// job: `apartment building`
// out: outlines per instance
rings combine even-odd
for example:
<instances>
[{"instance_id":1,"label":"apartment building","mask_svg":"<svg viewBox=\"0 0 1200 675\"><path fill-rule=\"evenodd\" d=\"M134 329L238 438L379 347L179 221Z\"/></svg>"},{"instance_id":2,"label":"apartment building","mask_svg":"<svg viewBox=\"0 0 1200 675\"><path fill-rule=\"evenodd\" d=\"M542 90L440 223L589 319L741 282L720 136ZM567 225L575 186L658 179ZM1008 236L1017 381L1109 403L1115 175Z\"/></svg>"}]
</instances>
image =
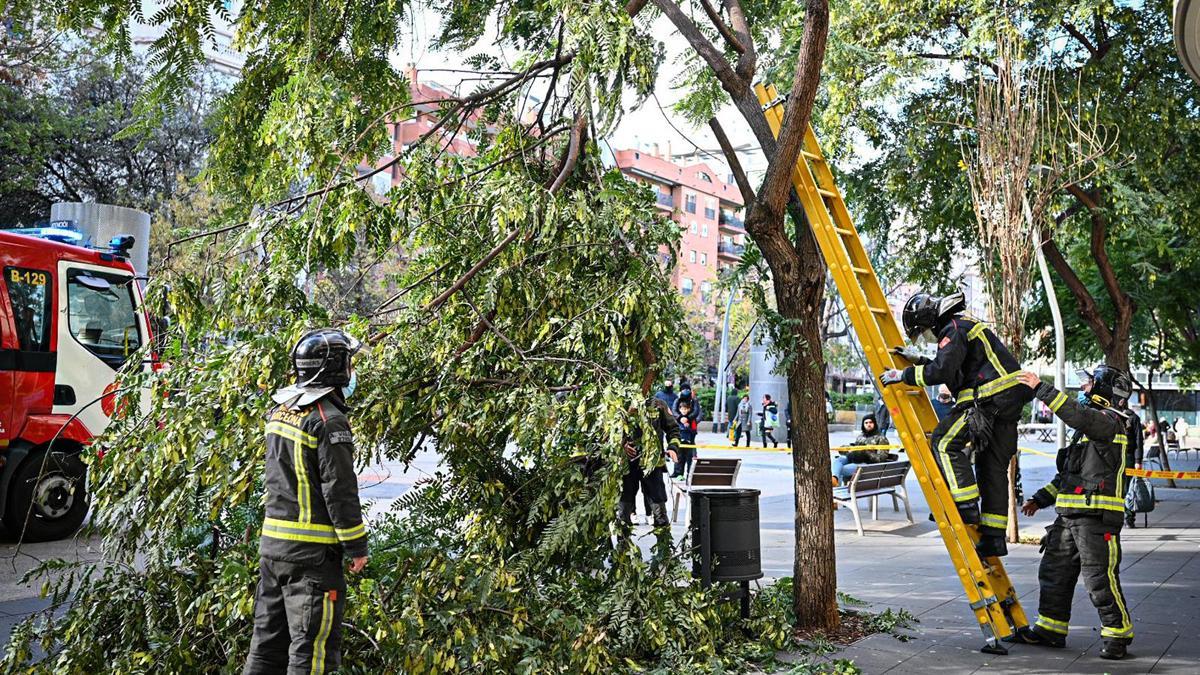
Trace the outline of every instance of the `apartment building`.
<instances>
[{"instance_id":1,"label":"apartment building","mask_svg":"<svg viewBox=\"0 0 1200 675\"><path fill-rule=\"evenodd\" d=\"M672 271L672 283L687 300L690 306L711 321L717 317L714 291L720 270L737 264L746 243L746 234L741 216L743 205L739 190L728 176L722 176L706 163L683 165L673 162L669 152L660 153L656 145L649 150L637 149L618 150L614 154L615 162L626 176L655 190L658 206L681 226L682 237L675 267Z\"/></svg>"}]
</instances>

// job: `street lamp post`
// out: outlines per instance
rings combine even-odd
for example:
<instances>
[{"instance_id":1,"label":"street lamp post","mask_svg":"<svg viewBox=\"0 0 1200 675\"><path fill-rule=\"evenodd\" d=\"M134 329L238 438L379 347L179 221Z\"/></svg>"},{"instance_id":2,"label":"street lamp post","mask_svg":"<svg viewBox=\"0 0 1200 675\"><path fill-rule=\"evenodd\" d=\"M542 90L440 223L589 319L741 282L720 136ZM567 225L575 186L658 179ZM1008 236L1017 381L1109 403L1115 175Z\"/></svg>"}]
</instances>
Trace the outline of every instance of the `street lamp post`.
<instances>
[{"instance_id":1,"label":"street lamp post","mask_svg":"<svg viewBox=\"0 0 1200 675\"><path fill-rule=\"evenodd\" d=\"M1036 240L1036 255L1041 278L1047 297L1047 302L1050 308L1055 329L1055 353L1056 357L1055 372L1055 387L1060 391L1065 391L1065 335L1061 313L1056 294L1042 247L1039 228L1035 227L1027 197L1022 195L1024 214L1031 232ZM1056 417L1056 433L1057 447L1062 448L1065 444L1065 424L1062 419Z\"/></svg>"},{"instance_id":2,"label":"street lamp post","mask_svg":"<svg viewBox=\"0 0 1200 675\"><path fill-rule=\"evenodd\" d=\"M727 378L728 360L728 345L732 306L737 287L730 286L726 306L720 343L718 373L716 392L716 398L714 402L713 422L712 431L717 432L721 431L722 416L727 413L726 409L726 397L725 390Z\"/></svg>"}]
</instances>

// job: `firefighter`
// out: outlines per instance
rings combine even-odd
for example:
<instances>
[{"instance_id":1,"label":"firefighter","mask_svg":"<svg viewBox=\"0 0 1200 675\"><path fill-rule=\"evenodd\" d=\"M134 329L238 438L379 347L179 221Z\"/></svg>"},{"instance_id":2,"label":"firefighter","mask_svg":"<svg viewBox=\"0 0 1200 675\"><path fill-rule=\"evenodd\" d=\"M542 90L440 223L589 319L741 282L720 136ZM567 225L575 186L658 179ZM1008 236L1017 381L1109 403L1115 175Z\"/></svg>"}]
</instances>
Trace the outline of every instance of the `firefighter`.
<instances>
[{"instance_id":1,"label":"firefighter","mask_svg":"<svg viewBox=\"0 0 1200 675\"><path fill-rule=\"evenodd\" d=\"M1027 372L1020 377L1053 412L1075 431L1070 444L1058 452L1056 477L1022 506L1022 513L1029 516L1054 504L1058 516L1042 540L1044 552L1039 569L1040 595L1038 617L1034 626L1020 628L1009 641L1058 648L1064 647L1069 624L1074 589L1080 574L1102 622L1102 659L1123 659L1135 633L1118 577L1121 557L1120 534L1123 520L1127 438L1127 416L1120 410L1132 391L1131 376L1117 368L1101 365L1094 369L1086 407Z\"/></svg>"},{"instance_id":2,"label":"firefighter","mask_svg":"<svg viewBox=\"0 0 1200 675\"><path fill-rule=\"evenodd\" d=\"M940 420L931 437L931 448L964 522L980 526L981 537L976 549L981 558L1007 555L1005 536L1008 520L1008 466L1017 449L1017 428L1023 406L1032 398L1028 388L1019 386L1020 365L988 325L963 314L966 304L962 292L940 298L918 292L907 301L902 318L906 335L914 341L928 332L937 336L937 353L932 361L913 348L901 347L893 351L914 365L901 370L887 370L880 378L883 385L905 384L922 387L945 384L955 393L956 402L950 413ZM975 455L974 468L967 445L970 441Z\"/></svg>"},{"instance_id":3,"label":"firefighter","mask_svg":"<svg viewBox=\"0 0 1200 675\"><path fill-rule=\"evenodd\" d=\"M635 507L635 500L639 487L650 502L653 527L659 546L670 544L670 521L667 515L667 494L664 480L666 471L665 456L662 440L665 435L667 442L667 449L677 457L680 449L680 429L670 409L660 399L651 399L644 408L649 426L654 432L655 439L648 442L643 438L643 426L638 419L633 420L633 428L624 439L623 448L628 460L627 470L622 480L621 494L618 506L618 518L627 538ZM639 410L632 407L629 412L633 417Z\"/></svg>"},{"instance_id":4,"label":"firefighter","mask_svg":"<svg viewBox=\"0 0 1200 675\"><path fill-rule=\"evenodd\" d=\"M297 384L277 390L272 399L278 404L271 413L266 428L266 514L260 544L260 580L256 591L254 631L244 675L287 672L291 675L336 671L340 663L341 626L345 600L344 556L349 556L351 573L363 571L369 556L353 461L354 448L345 402L355 389L356 379L351 362L361 343L337 329L320 329L304 334L290 352Z\"/></svg>"}]
</instances>

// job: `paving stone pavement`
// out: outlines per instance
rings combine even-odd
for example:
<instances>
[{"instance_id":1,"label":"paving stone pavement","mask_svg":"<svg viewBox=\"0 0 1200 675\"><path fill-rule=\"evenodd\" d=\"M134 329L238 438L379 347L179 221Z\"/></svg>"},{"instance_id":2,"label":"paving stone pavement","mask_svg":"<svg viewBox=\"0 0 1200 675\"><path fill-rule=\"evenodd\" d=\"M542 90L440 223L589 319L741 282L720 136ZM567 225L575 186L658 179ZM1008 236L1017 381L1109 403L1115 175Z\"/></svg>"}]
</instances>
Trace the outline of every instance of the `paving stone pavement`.
<instances>
[{"instance_id":1,"label":"paving stone pavement","mask_svg":"<svg viewBox=\"0 0 1200 675\"><path fill-rule=\"evenodd\" d=\"M839 589L868 603L866 610L905 609L919 617L906 643L888 635L873 635L828 657L852 659L865 673L1130 673L1200 673L1200 489L1158 489L1159 504L1149 518L1150 527L1123 531L1121 578L1137 633L1130 660L1115 663L1098 659L1099 622L1083 588L1077 589L1067 649L1053 651L1015 645L1007 657L980 654L982 639L934 525L926 520L929 511L911 474L908 483L916 523L910 524L887 503L881 503L877 522L864 515L865 537L857 536L849 511L840 508L834 519ZM791 461L789 453L740 448L736 450L700 449L701 456L735 456L743 459L737 485L761 489L760 510L764 581L792 574L794 512L792 494ZM37 558L95 559L95 542L77 541L24 545L17 557L15 545L0 536L0 649L17 621L46 605L36 597L37 587L19 583L20 574ZM416 481L436 470L437 457L425 452L409 469L398 465L373 467L360 475L360 486L373 514L381 513ZM1028 615L1037 615L1037 546L1015 545L1004 562ZM1021 462L1027 494L1044 484L1053 474L1053 459L1023 454ZM1038 536L1054 515L1045 511L1022 521L1022 534ZM677 538L684 535L687 516L685 503L672 530ZM719 434L701 433L699 443L727 445ZM851 441L853 432L832 432L831 445ZM1023 445L1046 452L1050 444L1025 441ZM1176 468L1194 471L1195 459Z\"/></svg>"}]
</instances>

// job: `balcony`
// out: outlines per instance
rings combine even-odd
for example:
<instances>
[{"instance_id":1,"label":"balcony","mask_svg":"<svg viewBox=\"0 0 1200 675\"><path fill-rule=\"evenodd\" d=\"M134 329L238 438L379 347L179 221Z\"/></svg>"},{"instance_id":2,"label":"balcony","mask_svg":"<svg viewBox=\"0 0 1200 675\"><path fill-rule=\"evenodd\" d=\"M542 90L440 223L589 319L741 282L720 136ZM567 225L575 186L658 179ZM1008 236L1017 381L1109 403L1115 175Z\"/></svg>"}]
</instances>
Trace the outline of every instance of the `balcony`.
<instances>
[{"instance_id":1,"label":"balcony","mask_svg":"<svg viewBox=\"0 0 1200 675\"><path fill-rule=\"evenodd\" d=\"M735 257L739 257L745 252L745 246L740 244L728 243L722 242L718 244L718 253L721 255Z\"/></svg>"},{"instance_id":2,"label":"balcony","mask_svg":"<svg viewBox=\"0 0 1200 675\"><path fill-rule=\"evenodd\" d=\"M657 192L656 202L658 206L661 206L670 209L674 208L673 196L669 193Z\"/></svg>"},{"instance_id":3,"label":"balcony","mask_svg":"<svg viewBox=\"0 0 1200 675\"><path fill-rule=\"evenodd\" d=\"M720 226L741 230L745 230L745 225L743 220L732 214L722 211L718 221Z\"/></svg>"}]
</instances>

